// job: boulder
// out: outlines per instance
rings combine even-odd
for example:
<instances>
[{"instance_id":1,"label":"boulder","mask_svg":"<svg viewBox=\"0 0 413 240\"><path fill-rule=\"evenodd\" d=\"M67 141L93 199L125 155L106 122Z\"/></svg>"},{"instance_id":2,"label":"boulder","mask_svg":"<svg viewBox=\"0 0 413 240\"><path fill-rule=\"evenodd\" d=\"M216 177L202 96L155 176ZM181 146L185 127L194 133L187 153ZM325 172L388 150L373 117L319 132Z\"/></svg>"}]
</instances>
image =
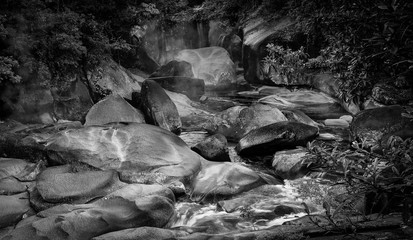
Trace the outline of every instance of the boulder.
<instances>
[{"instance_id":1,"label":"boulder","mask_svg":"<svg viewBox=\"0 0 413 240\"><path fill-rule=\"evenodd\" d=\"M13 178L20 181L34 181L37 177L37 176L44 167L43 162L36 163L32 163L22 159L8 158L0 158L0 179L4 179L12 177Z\"/></svg>"},{"instance_id":2,"label":"boulder","mask_svg":"<svg viewBox=\"0 0 413 240\"><path fill-rule=\"evenodd\" d=\"M79 129L75 129L63 131L48 139L45 145L51 162L56 164L77 163L83 163L98 169L105 170L114 169L121 173L121 178L128 176L128 182L139 182L148 180L142 179L149 176L153 180L157 179L159 174L159 180L166 181L173 179L183 180L190 177L199 171L201 157L190 149L179 137L174 134L159 127L146 124L131 123L129 124L117 124L102 126L89 126Z\"/></svg>"},{"instance_id":3,"label":"boulder","mask_svg":"<svg viewBox=\"0 0 413 240\"><path fill-rule=\"evenodd\" d=\"M177 134L180 134L182 125L180 117L177 109L174 103L165 92L161 86L152 80L145 80L142 85L141 98L141 108L144 113L146 118L146 122L160 127Z\"/></svg>"},{"instance_id":4,"label":"boulder","mask_svg":"<svg viewBox=\"0 0 413 240\"><path fill-rule=\"evenodd\" d=\"M160 196L170 199L171 202L175 202L175 198L173 192L167 187L162 185L156 184L129 184L107 195L107 197L120 197L133 201L138 198L142 197L155 196L153 195Z\"/></svg>"},{"instance_id":5,"label":"boulder","mask_svg":"<svg viewBox=\"0 0 413 240\"><path fill-rule=\"evenodd\" d=\"M23 217L23 215L31 211L30 204L28 199L29 197L27 193L21 193L21 194L9 196L0 195L0 229L9 226L13 225L20 221Z\"/></svg>"},{"instance_id":6,"label":"boulder","mask_svg":"<svg viewBox=\"0 0 413 240\"><path fill-rule=\"evenodd\" d=\"M192 100L198 101L205 92L204 90L205 86L204 80L196 78L183 77L179 76L166 76L162 77L152 77L148 79L155 81L163 88L173 92L181 93L185 95Z\"/></svg>"},{"instance_id":7,"label":"boulder","mask_svg":"<svg viewBox=\"0 0 413 240\"><path fill-rule=\"evenodd\" d=\"M213 118L212 114L202 109L202 106L198 103L191 100L186 96L182 94L168 91L166 89L166 93L174 103L177 108L182 124L182 128L187 131L189 130L193 131L198 130L203 130L204 126L208 120Z\"/></svg>"},{"instance_id":8,"label":"boulder","mask_svg":"<svg viewBox=\"0 0 413 240\"><path fill-rule=\"evenodd\" d=\"M89 111L86 116L86 120L85 125L103 125L108 123L117 122L128 122L145 123L145 119L143 114L140 111L133 107L127 102L121 96L116 94L113 94L106 97L94 105Z\"/></svg>"},{"instance_id":9,"label":"boulder","mask_svg":"<svg viewBox=\"0 0 413 240\"><path fill-rule=\"evenodd\" d=\"M150 196L137 198L131 201L120 197L105 198L91 204L73 205L60 205L38 213L38 215L43 218L31 223L38 235L47 237L50 239L89 239L110 232L119 230L144 226L163 227L168 223L170 219L174 214L174 209L172 204L169 199L159 196Z\"/></svg>"},{"instance_id":10,"label":"boulder","mask_svg":"<svg viewBox=\"0 0 413 240\"><path fill-rule=\"evenodd\" d=\"M228 87L237 83L236 73L235 70L235 66L228 53L224 48L218 47L206 47L208 48L192 49L186 49L179 52L175 55L174 59L180 61L186 61L190 63L192 67L192 72L194 73L194 77L197 78L203 79L207 88L224 88Z\"/></svg>"},{"instance_id":11,"label":"boulder","mask_svg":"<svg viewBox=\"0 0 413 240\"><path fill-rule=\"evenodd\" d=\"M261 104L256 104L249 107L241 106L236 106L228 109L218 114L218 115L208 122L206 129L208 132L215 133L219 133L224 135L228 140L233 141L237 141L247 134L249 132L255 129L274 123L283 121L287 121L287 119L279 109L275 107L267 105Z\"/></svg>"},{"instance_id":12,"label":"boulder","mask_svg":"<svg viewBox=\"0 0 413 240\"><path fill-rule=\"evenodd\" d=\"M272 166L275 170L275 174L284 179L294 179L299 178L305 175L310 171L310 167L311 163L306 161L305 157L308 152L304 149L296 149L290 150L280 151L276 152L273 158L272 162Z\"/></svg>"},{"instance_id":13,"label":"boulder","mask_svg":"<svg viewBox=\"0 0 413 240\"><path fill-rule=\"evenodd\" d=\"M277 107L282 110L299 110L303 112L313 119L337 118L347 113L340 104L338 100L324 93L318 91L305 89L300 89L295 91L280 91L274 96L267 96L258 100L259 103L271 105ZM266 89L267 93L270 89Z\"/></svg>"},{"instance_id":14,"label":"boulder","mask_svg":"<svg viewBox=\"0 0 413 240\"><path fill-rule=\"evenodd\" d=\"M191 200L203 202L204 201L212 201L230 197L268 183L269 180L273 183L277 181L275 179L264 179L256 172L245 166L238 163L227 162L221 163L209 162L205 162L201 170L192 181L191 186L191 191L190 196Z\"/></svg>"},{"instance_id":15,"label":"boulder","mask_svg":"<svg viewBox=\"0 0 413 240\"><path fill-rule=\"evenodd\" d=\"M226 137L221 134L215 134L205 139L201 142L197 144L193 147L191 149L199 154L203 157L209 160L214 161L230 161L228 150L228 143Z\"/></svg>"},{"instance_id":16,"label":"boulder","mask_svg":"<svg viewBox=\"0 0 413 240\"><path fill-rule=\"evenodd\" d=\"M413 100L413 89L411 88L398 88L394 86L387 84L380 83L375 85L372 90L372 98L376 101L380 103L385 105L406 104L410 101Z\"/></svg>"},{"instance_id":17,"label":"boulder","mask_svg":"<svg viewBox=\"0 0 413 240\"><path fill-rule=\"evenodd\" d=\"M349 127L349 123L346 120L342 119L326 119L325 121L324 119L324 124L329 127L348 128Z\"/></svg>"},{"instance_id":18,"label":"boulder","mask_svg":"<svg viewBox=\"0 0 413 240\"><path fill-rule=\"evenodd\" d=\"M306 124L311 126L318 127L319 127L319 124L306 115L306 114L299 110L295 110L294 109L290 110L282 110L282 112L290 122L298 122Z\"/></svg>"},{"instance_id":19,"label":"boulder","mask_svg":"<svg viewBox=\"0 0 413 240\"><path fill-rule=\"evenodd\" d=\"M118 175L114 170L99 171L69 172L70 168L63 166L58 166L56 167L49 167L39 175L36 181L37 182L36 187L40 194L43 200L52 203L85 203L98 197L102 197L126 185L126 184L119 181Z\"/></svg>"},{"instance_id":20,"label":"boulder","mask_svg":"<svg viewBox=\"0 0 413 240\"><path fill-rule=\"evenodd\" d=\"M295 147L298 146L306 146L307 142L315 139L318 134L318 128L301 123L284 121L275 123L252 130L240 140L236 147L236 151L241 155L261 155L272 154L277 151Z\"/></svg>"},{"instance_id":21,"label":"boulder","mask_svg":"<svg viewBox=\"0 0 413 240\"><path fill-rule=\"evenodd\" d=\"M27 188L29 188L31 184L27 182L21 182L15 178L13 177L7 177L9 178L4 178L0 179L0 195L11 195L21 193L27 190Z\"/></svg>"},{"instance_id":22,"label":"boulder","mask_svg":"<svg viewBox=\"0 0 413 240\"><path fill-rule=\"evenodd\" d=\"M164 229L160 228L150 227L141 227L139 228L134 228L128 229L112 232L93 238L92 240L164 240L177 239L189 235L189 233L185 231L179 230Z\"/></svg>"},{"instance_id":23,"label":"boulder","mask_svg":"<svg viewBox=\"0 0 413 240\"><path fill-rule=\"evenodd\" d=\"M364 143L364 147L376 149L381 146L381 141L384 136L394 135L402 137L404 139L413 136L413 126L412 121L406 114L405 110L401 106L395 105L393 106L389 106L365 110L362 111L355 116L350 126L350 128L352 139Z\"/></svg>"},{"instance_id":24,"label":"boulder","mask_svg":"<svg viewBox=\"0 0 413 240\"><path fill-rule=\"evenodd\" d=\"M101 61L99 66L92 70L88 71L87 78L90 87L92 92L92 99L96 102L108 95L113 94L117 94L127 99L131 99L132 92L141 90L139 83L129 71L118 64L111 59L105 59Z\"/></svg>"}]
</instances>

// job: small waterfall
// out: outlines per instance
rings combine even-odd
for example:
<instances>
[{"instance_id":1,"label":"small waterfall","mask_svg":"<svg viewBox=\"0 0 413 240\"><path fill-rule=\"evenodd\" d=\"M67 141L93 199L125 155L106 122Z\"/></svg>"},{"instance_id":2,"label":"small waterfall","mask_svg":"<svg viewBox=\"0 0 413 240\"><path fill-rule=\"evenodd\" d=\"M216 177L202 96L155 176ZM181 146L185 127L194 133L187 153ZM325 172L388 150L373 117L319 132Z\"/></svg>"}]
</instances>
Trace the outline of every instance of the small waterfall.
<instances>
[{"instance_id":1,"label":"small waterfall","mask_svg":"<svg viewBox=\"0 0 413 240\"><path fill-rule=\"evenodd\" d=\"M198 39L198 48L208 47L209 46L208 33L209 29L208 24L202 21L201 22L197 22L196 24Z\"/></svg>"}]
</instances>

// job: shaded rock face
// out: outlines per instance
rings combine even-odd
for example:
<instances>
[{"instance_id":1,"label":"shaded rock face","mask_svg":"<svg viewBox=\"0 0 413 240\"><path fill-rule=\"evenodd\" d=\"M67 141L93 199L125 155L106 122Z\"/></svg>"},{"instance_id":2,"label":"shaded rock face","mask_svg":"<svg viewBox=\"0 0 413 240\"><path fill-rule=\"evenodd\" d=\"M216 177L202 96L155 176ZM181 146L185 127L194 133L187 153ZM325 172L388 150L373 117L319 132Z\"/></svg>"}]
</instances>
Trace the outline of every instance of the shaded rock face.
<instances>
[{"instance_id":1,"label":"shaded rock face","mask_svg":"<svg viewBox=\"0 0 413 240\"><path fill-rule=\"evenodd\" d=\"M181 237L189 236L189 233L185 231L177 230L166 229L150 227L141 227L139 228L127 229L113 232L109 233L93 238L93 240L125 240L129 239L140 240L164 240L177 239Z\"/></svg>"},{"instance_id":2,"label":"shaded rock face","mask_svg":"<svg viewBox=\"0 0 413 240\"><path fill-rule=\"evenodd\" d=\"M190 177L198 171L200 167L200 156L195 153L178 137L172 133L161 128L152 125L132 123L127 125L90 126L79 129L75 129L62 131L47 140L46 147L50 158L52 162L61 164L72 163L84 163L98 169L105 170L114 169L121 173L121 178L128 176L128 182L157 181L163 182L173 179L183 180ZM154 178L158 175L159 179Z\"/></svg>"},{"instance_id":3,"label":"shaded rock face","mask_svg":"<svg viewBox=\"0 0 413 240\"><path fill-rule=\"evenodd\" d=\"M185 61L191 64L193 73L195 78L203 79L207 88L219 88L223 87L224 88L236 83L237 79L236 77L235 66L230 57L228 53L224 48L218 47L206 47L208 48L192 49L186 49L179 52L175 55L174 59L180 61Z\"/></svg>"},{"instance_id":4,"label":"shaded rock face","mask_svg":"<svg viewBox=\"0 0 413 240\"><path fill-rule=\"evenodd\" d=\"M54 108L55 118L60 119L74 121L79 121L83 122L86 114L93 104L93 102L87 87L83 82L78 79L80 77L74 77L70 84L70 86L67 90L63 91L59 91L52 88L51 91L54 101Z\"/></svg>"},{"instance_id":5,"label":"shaded rock face","mask_svg":"<svg viewBox=\"0 0 413 240\"><path fill-rule=\"evenodd\" d=\"M389 106L365 110L362 111L355 116L350 126L350 129L353 140L364 142L365 147L376 149L381 145L382 138L386 136L393 135L399 136L403 138L413 137L413 125L412 120L402 115L405 111L402 106L395 105L393 106Z\"/></svg>"},{"instance_id":6,"label":"shaded rock face","mask_svg":"<svg viewBox=\"0 0 413 240\"><path fill-rule=\"evenodd\" d=\"M0 195L0 229L5 227L14 225L22 219L23 215L27 213L31 210L29 201L28 199L29 197L27 193L21 193L21 194L9 196Z\"/></svg>"},{"instance_id":7,"label":"shaded rock face","mask_svg":"<svg viewBox=\"0 0 413 240\"><path fill-rule=\"evenodd\" d=\"M191 64L185 61L179 61L173 60L162 66L161 67L149 76L149 78L165 77L176 76L192 78L194 77L194 73L193 73Z\"/></svg>"},{"instance_id":8,"label":"shaded rock face","mask_svg":"<svg viewBox=\"0 0 413 240\"><path fill-rule=\"evenodd\" d=\"M308 141L314 140L318 133L318 128L301 123L291 122L277 122L251 131L240 140L236 147L236 151L241 155L262 155L271 154L279 150L291 148L298 146L305 146Z\"/></svg>"},{"instance_id":9,"label":"shaded rock face","mask_svg":"<svg viewBox=\"0 0 413 240\"><path fill-rule=\"evenodd\" d=\"M117 174L114 170L100 171L70 172L70 167L62 166L56 167L49 167L39 175L36 181L37 182L36 187L40 195L44 201L52 203L85 203L95 198L104 196L124 186L125 184L120 182Z\"/></svg>"},{"instance_id":10,"label":"shaded rock face","mask_svg":"<svg viewBox=\"0 0 413 240\"><path fill-rule=\"evenodd\" d=\"M141 98L141 108L145 114L146 122L160 127L180 135L182 125L180 117L177 109L174 103L165 92L161 86L152 80L145 80L142 85Z\"/></svg>"},{"instance_id":11,"label":"shaded rock face","mask_svg":"<svg viewBox=\"0 0 413 240\"><path fill-rule=\"evenodd\" d=\"M206 125L206 130L212 133L218 133L222 134L230 140L233 141L237 141L247 134L249 132L254 129L268 125L276 122L287 121L287 119L278 108L262 104L256 104L250 107L240 106L236 106L228 109L224 111L219 114Z\"/></svg>"},{"instance_id":12,"label":"shaded rock face","mask_svg":"<svg viewBox=\"0 0 413 240\"><path fill-rule=\"evenodd\" d=\"M216 163L210 162L204 164L201 170L192 181L191 186L191 200L196 201L211 201L232 196L254 188L267 183L258 173L238 163L227 162L223 163Z\"/></svg>"},{"instance_id":13,"label":"shaded rock face","mask_svg":"<svg viewBox=\"0 0 413 240\"><path fill-rule=\"evenodd\" d=\"M286 117L288 120L289 121L294 122L298 122L306 124L311 126L318 127L319 125L319 124L306 115L306 114L299 110L283 110L282 112Z\"/></svg>"},{"instance_id":14,"label":"shaded rock face","mask_svg":"<svg viewBox=\"0 0 413 240\"><path fill-rule=\"evenodd\" d=\"M378 102L387 105L403 104L407 104L409 101L413 100L413 89L411 88L399 88L386 84L376 84L372 90L372 98Z\"/></svg>"},{"instance_id":15,"label":"shaded rock face","mask_svg":"<svg viewBox=\"0 0 413 240\"><path fill-rule=\"evenodd\" d=\"M304 149L295 149L293 150L288 150L276 152L274 156L272 161L272 165L275 171L275 174L279 176L284 179L296 179L303 176L309 172L308 162L305 162L305 157L308 152Z\"/></svg>"},{"instance_id":16,"label":"shaded rock face","mask_svg":"<svg viewBox=\"0 0 413 240\"><path fill-rule=\"evenodd\" d=\"M131 94L135 91L139 92L141 88L138 82L130 72L126 69L119 65L111 59L106 59L101 62L100 66L93 70L88 72L87 80L88 80L92 93L93 100L96 102L108 95L113 94L117 94L127 99L131 99Z\"/></svg>"},{"instance_id":17,"label":"shaded rock face","mask_svg":"<svg viewBox=\"0 0 413 240\"><path fill-rule=\"evenodd\" d=\"M137 109L133 107L119 95L115 94L108 96L97 103L91 108L86 116L86 120L85 125L101 125L114 122L128 122L145 123L145 119L143 114Z\"/></svg>"},{"instance_id":18,"label":"shaded rock face","mask_svg":"<svg viewBox=\"0 0 413 240\"><path fill-rule=\"evenodd\" d=\"M226 137L221 134L216 134L207 138L193 147L191 149L199 154L203 157L209 160L214 161L230 161L228 150L228 143Z\"/></svg>"},{"instance_id":19,"label":"shaded rock face","mask_svg":"<svg viewBox=\"0 0 413 240\"><path fill-rule=\"evenodd\" d=\"M257 18L249 20L243 30L244 39L243 40L243 56L244 76L247 81L251 83L267 83L272 84L272 82L268 80L266 81L260 74L260 62L266 55L265 48L268 42L270 42L273 37L283 36L287 34L283 33L292 26L295 24L290 18L284 18L274 22L268 22L261 18ZM288 42L288 39L284 39L283 41Z\"/></svg>"},{"instance_id":20,"label":"shaded rock face","mask_svg":"<svg viewBox=\"0 0 413 240\"><path fill-rule=\"evenodd\" d=\"M204 88L205 90L205 85L204 80L196 78L183 77L179 76L164 76L166 77L161 77L149 78L159 84L163 87L163 88L173 92L181 93L185 95L192 100L197 101L199 100L201 96L205 94Z\"/></svg>"},{"instance_id":21,"label":"shaded rock face","mask_svg":"<svg viewBox=\"0 0 413 240\"><path fill-rule=\"evenodd\" d=\"M151 196L134 199L133 201L119 197L105 198L91 204L73 205L60 205L38 213L41 218L31 224L35 228L37 235L44 236L50 239L89 239L113 231L144 226L148 226L161 227L165 226L174 213L173 205L170 200L160 196Z\"/></svg>"}]
</instances>

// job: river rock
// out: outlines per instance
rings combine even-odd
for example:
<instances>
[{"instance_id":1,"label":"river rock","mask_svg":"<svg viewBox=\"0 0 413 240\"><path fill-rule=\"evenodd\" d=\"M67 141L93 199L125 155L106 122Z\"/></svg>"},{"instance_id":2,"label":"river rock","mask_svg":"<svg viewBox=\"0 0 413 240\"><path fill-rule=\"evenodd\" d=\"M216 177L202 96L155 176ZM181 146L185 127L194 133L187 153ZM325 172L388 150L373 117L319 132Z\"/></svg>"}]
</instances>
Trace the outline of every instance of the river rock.
<instances>
[{"instance_id":1,"label":"river rock","mask_svg":"<svg viewBox=\"0 0 413 240\"><path fill-rule=\"evenodd\" d=\"M120 96L121 95L113 94L106 97L94 105L89 111L86 116L86 120L85 125L101 125L114 122L130 122L145 123L145 119L143 114L140 111L133 107Z\"/></svg>"},{"instance_id":2,"label":"river rock","mask_svg":"<svg viewBox=\"0 0 413 240\"><path fill-rule=\"evenodd\" d=\"M87 79L91 88L92 92L92 97L95 102L108 95L113 94L118 94L124 98L131 99L131 94L135 91L139 92L141 88L138 82L130 72L126 69L121 66L111 59L105 59L101 61L100 65L87 73Z\"/></svg>"},{"instance_id":3,"label":"river rock","mask_svg":"<svg viewBox=\"0 0 413 240\"><path fill-rule=\"evenodd\" d=\"M27 193L21 193L21 194L9 196L0 195L0 229L9 226L14 225L22 219L23 215L31 211L30 204L28 199L29 197Z\"/></svg>"},{"instance_id":4,"label":"river rock","mask_svg":"<svg viewBox=\"0 0 413 240\"><path fill-rule=\"evenodd\" d=\"M8 158L0 158L0 179L4 179L7 178L12 177L17 180L22 181L33 181L35 180L37 176L44 167L44 163L42 162L36 163L32 163L22 159Z\"/></svg>"},{"instance_id":5,"label":"river rock","mask_svg":"<svg viewBox=\"0 0 413 240\"><path fill-rule=\"evenodd\" d=\"M272 166L275 170L275 174L279 176L284 179L295 179L301 177L305 175L309 172L310 168L309 163L305 158L307 151L304 149L296 149L292 150L288 150L280 151L276 152L273 158L272 162Z\"/></svg>"},{"instance_id":6,"label":"river rock","mask_svg":"<svg viewBox=\"0 0 413 240\"><path fill-rule=\"evenodd\" d=\"M194 201L207 201L216 200L229 197L268 183L268 181L263 179L258 173L245 166L238 163L227 162L221 163L209 162L205 162L201 170L192 181L190 198ZM272 182L276 182L276 180L271 178Z\"/></svg>"},{"instance_id":7,"label":"river rock","mask_svg":"<svg viewBox=\"0 0 413 240\"><path fill-rule=\"evenodd\" d=\"M323 121L326 126L332 127L347 128L349 127L349 122L344 119L327 119Z\"/></svg>"},{"instance_id":8,"label":"river rock","mask_svg":"<svg viewBox=\"0 0 413 240\"><path fill-rule=\"evenodd\" d=\"M287 119L279 109L275 107L261 104L256 104L249 107L241 106L236 106L228 109L220 113L214 118L210 120L206 126L206 131L213 133L219 133L224 135L228 140L236 142L252 130L274 123L283 121L287 121Z\"/></svg>"},{"instance_id":9,"label":"river rock","mask_svg":"<svg viewBox=\"0 0 413 240\"><path fill-rule=\"evenodd\" d=\"M191 149L199 154L203 157L209 160L214 161L230 161L228 150L228 143L226 137L221 134L216 134L209 137L208 137L201 142L197 144L193 147Z\"/></svg>"},{"instance_id":10,"label":"river rock","mask_svg":"<svg viewBox=\"0 0 413 240\"><path fill-rule=\"evenodd\" d=\"M21 193L27 190L27 188L32 184L25 182L27 183L23 183L13 177L10 177L6 178L0 179L0 195L11 195Z\"/></svg>"},{"instance_id":11,"label":"river rock","mask_svg":"<svg viewBox=\"0 0 413 240\"><path fill-rule=\"evenodd\" d=\"M236 147L236 151L241 155L260 155L271 154L279 150L291 148L298 146L305 146L309 140L310 141L316 137L318 133L318 128L301 123L283 121L271 124L251 131L240 140Z\"/></svg>"},{"instance_id":12,"label":"river rock","mask_svg":"<svg viewBox=\"0 0 413 240\"><path fill-rule=\"evenodd\" d=\"M138 198L143 197L154 196L152 195L161 196L167 198L171 200L171 202L175 202L175 198L173 192L167 187L162 185L156 184L128 184L120 189L113 192L107 195L107 197L120 197L133 201Z\"/></svg>"},{"instance_id":13,"label":"river rock","mask_svg":"<svg viewBox=\"0 0 413 240\"><path fill-rule=\"evenodd\" d=\"M299 110L282 110L282 112L290 122L298 122L306 124L311 126L318 127L319 127L319 124L306 115L306 114Z\"/></svg>"},{"instance_id":14,"label":"river rock","mask_svg":"<svg viewBox=\"0 0 413 240\"><path fill-rule=\"evenodd\" d=\"M92 199L104 196L124 186L126 184L119 181L118 175L114 170L99 171L70 172L70 167L64 166L59 166L55 167L49 167L38 176L36 187L43 199L48 202L55 203L62 203L66 202L75 203L85 203Z\"/></svg>"},{"instance_id":15,"label":"river rock","mask_svg":"<svg viewBox=\"0 0 413 240\"><path fill-rule=\"evenodd\" d=\"M172 204L169 199L159 196L150 196L135 199L132 201L119 197L115 197L103 199L91 204L73 205L60 205L38 213L42 219L35 221L32 225L40 236L44 236L50 239L89 239L110 232L119 230L144 226L164 227L174 214L174 209Z\"/></svg>"},{"instance_id":16,"label":"river rock","mask_svg":"<svg viewBox=\"0 0 413 240\"><path fill-rule=\"evenodd\" d=\"M204 90L205 86L204 80L196 78L183 77L179 76L167 76L163 77L152 77L148 79L155 81L163 87L163 88L173 92L181 93L185 95L192 100L198 101L205 92Z\"/></svg>"},{"instance_id":17,"label":"river rock","mask_svg":"<svg viewBox=\"0 0 413 240\"><path fill-rule=\"evenodd\" d=\"M364 143L365 147L376 149L381 145L381 141L384 136L394 135L402 137L404 139L413 136L413 125L411 121L405 114L405 110L401 106L395 105L393 106L389 106L365 110L362 111L355 116L350 126L350 128L352 139Z\"/></svg>"},{"instance_id":18,"label":"river rock","mask_svg":"<svg viewBox=\"0 0 413 240\"><path fill-rule=\"evenodd\" d=\"M145 114L146 122L160 127L177 134L180 134L182 125L180 117L177 109L174 103L165 92L161 86L152 80L145 80L142 86L141 97L142 103L141 108Z\"/></svg>"},{"instance_id":19,"label":"river rock","mask_svg":"<svg viewBox=\"0 0 413 240\"><path fill-rule=\"evenodd\" d=\"M203 110L201 105L197 102L192 101L186 96L182 94L169 91L165 90L166 94L169 96L176 106L182 123L182 128L188 131L189 130L195 131L196 130L203 130L205 125L208 120L213 118L213 116L210 112Z\"/></svg>"},{"instance_id":20,"label":"river rock","mask_svg":"<svg viewBox=\"0 0 413 240\"><path fill-rule=\"evenodd\" d=\"M174 59L180 61L185 61L190 63L192 67L192 72L194 73L194 77L197 78L204 79L206 87L219 88L227 87L231 85L236 84L237 79L236 77L235 66L228 53L224 48L218 47L206 47L208 48L190 49L186 49L179 52L175 55Z\"/></svg>"},{"instance_id":21,"label":"river rock","mask_svg":"<svg viewBox=\"0 0 413 240\"><path fill-rule=\"evenodd\" d=\"M282 110L299 110L303 112L313 119L338 118L343 115L347 113L342 107L338 100L324 93L318 91L305 89L301 89L294 91L277 91L278 93L274 96L272 95L264 97L257 101L264 104L272 105ZM269 91L271 89L266 88L265 91Z\"/></svg>"},{"instance_id":22,"label":"river rock","mask_svg":"<svg viewBox=\"0 0 413 240\"><path fill-rule=\"evenodd\" d=\"M93 238L93 240L151 240L164 240L177 239L181 237L188 236L186 235L190 234L185 231L177 230L166 229L151 227L142 227L138 228L134 228L128 229L112 232Z\"/></svg>"},{"instance_id":23,"label":"river rock","mask_svg":"<svg viewBox=\"0 0 413 240\"><path fill-rule=\"evenodd\" d=\"M129 181L136 182L145 175L152 176L159 174L165 181L171 178L181 180L190 177L200 170L200 156L194 152L176 135L159 127L146 124L131 123L129 124L117 124L102 126L89 126L79 129L74 129L62 131L49 139L45 145L51 162L60 164L73 163L84 163L98 169L105 170L114 169L121 173L121 179L125 176L129 176Z\"/></svg>"}]
</instances>

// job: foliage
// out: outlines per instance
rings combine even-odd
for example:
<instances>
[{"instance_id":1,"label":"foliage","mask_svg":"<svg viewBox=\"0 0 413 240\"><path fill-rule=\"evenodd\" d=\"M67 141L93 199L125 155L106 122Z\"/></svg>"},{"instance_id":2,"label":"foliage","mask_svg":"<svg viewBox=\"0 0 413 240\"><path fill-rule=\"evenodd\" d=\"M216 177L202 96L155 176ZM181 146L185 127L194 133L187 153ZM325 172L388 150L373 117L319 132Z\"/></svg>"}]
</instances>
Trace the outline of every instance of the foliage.
<instances>
[{"instance_id":1,"label":"foliage","mask_svg":"<svg viewBox=\"0 0 413 240\"><path fill-rule=\"evenodd\" d=\"M323 165L326 171L336 174L339 178L336 184L340 184L344 186L346 190L337 203L326 201L323 205L326 211L327 217L333 222L343 218L347 218L352 215L366 214L377 212L382 214L395 211L402 213L404 223L408 224L411 217L411 213L413 201L413 164L412 160L413 154L413 140L409 139L403 140L398 137L391 137L388 141L386 149L382 155L377 154L364 150L363 144L353 143L352 149L346 150L340 150L337 145L317 145L313 143L308 145L313 160Z\"/></svg>"},{"instance_id":2,"label":"foliage","mask_svg":"<svg viewBox=\"0 0 413 240\"><path fill-rule=\"evenodd\" d=\"M18 61L10 57L6 57L0 56L0 85L2 82L6 82L19 83L21 79L21 77L14 72L14 69L18 67Z\"/></svg>"}]
</instances>

